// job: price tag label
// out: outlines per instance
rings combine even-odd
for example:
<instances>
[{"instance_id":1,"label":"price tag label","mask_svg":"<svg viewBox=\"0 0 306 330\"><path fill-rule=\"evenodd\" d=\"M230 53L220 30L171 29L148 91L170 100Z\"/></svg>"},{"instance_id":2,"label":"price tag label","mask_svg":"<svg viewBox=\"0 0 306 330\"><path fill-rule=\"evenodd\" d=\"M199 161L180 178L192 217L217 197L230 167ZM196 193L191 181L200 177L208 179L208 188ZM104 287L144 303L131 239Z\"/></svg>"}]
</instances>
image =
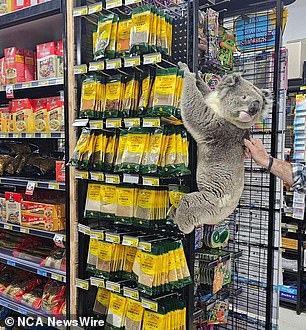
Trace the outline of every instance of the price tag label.
<instances>
[{"instance_id":1,"label":"price tag label","mask_svg":"<svg viewBox=\"0 0 306 330\"><path fill-rule=\"evenodd\" d=\"M306 86L301 86L300 89L301 91L306 90ZM296 96L297 99L301 99L299 94L297 95Z\"/></svg>"},{"instance_id":2,"label":"price tag label","mask_svg":"<svg viewBox=\"0 0 306 330\"><path fill-rule=\"evenodd\" d=\"M103 121L90 121L89 123L90 129L102 129L103 127Z\"/></svg>"},{"instance_id":3,"label":"price tag label","mask_svg":"<svg viewBox=\"0 0 306 330\"><path fill-rule=\"evenodd\" d=\"M141 300L142 306L146 309L148 309L154 311L154 312L158 312L158 303L154 301L143 298Z\"/></svg>"},{"instance_id":4,"label":"price tag label","mask_svg":"<svg viewBox=\"0 0 306 330\"><path fill-rule=\"evenodd\" d=\"M88 14L92 14L94 13L101 12L103 8L103 6L102 2L98 2L89 6L88 7Z\"/></svg>"},{"instance_id":5,"label":"price tag label","mask_svg":"<svg viewBox=\"0 0 306 330\"><path fill-rule=\"evenodd\" d=\"M96 172L90 172L90 176L91 180L98 181L104 181L104 173Z\"/></svg>"},{"instance_id":6,"label":"price tag label","mask_svg":"<svg viewBox=\"0 0 306 330\"><path fill-rule=\"evenodd\" d=\"M106 0L106 9L110 9L115 8L122 6L123 3L122 0Z\"/></svg>"},{"instance_id":7,"label":"price tag label","mask_svg":"<svg viewBox=\"0 0 306 330\"><path fill-rule=\"evenodd\" d=\"M39 81L38 85L41 86L45 86L49 85L49 81L47 79L46 81L42 80L43 81Z\"/></svg>"},{"instance_id":8,"label":"price tag label","mask_svg":"<svg viewBox=\"0 0 306 330\"><path fill-rule=\"evenodd\" d=\"M140 240L136 237L127 236L123 236L122 246L123 245L134 247L138 247L139 241Z\"/></svg>"},{"instance_id":9,"label":"price tag label","mask_svg":"<svg viewBox=\"0 0 306 330\"><path fill-rule=\"evenodd\" d=\"M0 133L0 138L4 138L8 136L7 135L6 133Z\"/></svg>"},{"instance_id":10,"label":"price tag label","mask_svg":"<svg viewBox=\"0 0 306 330\"><path fill-rule=\"evenodd\" d=\"M139 182L139 175L124 174L123 177L123 183L138 184Z\"/></svg>"},{"instance_id":11,"label":"price tag label","mask_svg":"<svg viewBox=\"0 0 306 330\"><path fill-rule=\"evenodd\" d=\"M141 64L141 60L140 56L135 56L133 57L125 57L124 60L124 67L132 67L139 66Z\"/></svg>"},{"instance_id":12,"label":"price tag label","mask_svg":"<svg viewBox=\"0 0 306 330\"><path fill-rule=\"evenodd\" d=\"M90 283L93 287L94 286L101 288L105 288L105 281L103 279L93 278L95 277L90 277Z\"/></svg>"},{"instance_id":13,"label":"price tag label","mask_svg":"<svg viewBox=\"0 0 306 330\"><path fill-rule=\"evenodd\" d=\"M118 59L106 60L106 68L107 70L112 69L116 69L121 68L122 64L121 60L119 57Z\"/></svg>"},{"instance_id":14,"label":"price tag label","mask_svg":"<svg viewBox=\"0 0 306 330\"><path fill-rule=\"evenodd\" d=\"M116 234L109 233L105 233L105 241L108 242L118 244L120 244L121 238L120 240L120 235Z\"/></svg>"},{"instance_id":15,"label":"price tag label","mask_svg":"<svg viewBox=\"0 0 306 330\"><path fill-rule=\"evenodd\" d=\"M21 226L20 231L22 233L29 234L30 232L29 228L22 228Z\"/></svg>"},{"instance_id":16,"label":"price tag label","mask_svg":"<svg viewBox=\"0 0 306 330\"><path fill-rule=\"evenodd\" d=\"M78 231L86 235L90 235L91 231L92 230L88 227L84 225L80 224L78 226Z\"/></svg>"},{"instance_id":17,"label":"price tag label","mask_svg":"<svg viewBox=\"0 0 306 330\"><path fill-rule=\"evenodd\" d=\"M6 85L6 90L5 88L6 92L6 98L14 98L14 85Z\"/></svg>"},{"instance_id":18,"label":"price tag label","mask_svg":"<svg viewBox=\"0 0 306 330\"><path fill-rule=\"evenodd\" d=\"M82 15L87 15L88 13L88 7L86 6L81 6L83 7L78 7L74 9L73 10L73 16L75 17L84 16Z\"/></svg>"},{"instance_id":19,"label":"price tag label","mask_svg":"<svg viewBox=\"0 0 306 330\"><path fill-rule=\"evenodd\" d=\"M139 248L140 249L146 252L151 252L151 247L152 249L151 243L145 242L139 242L138 246Z\"/></svg>"},{"instance_id":20,"label":"price tag label","mask_svg":"<svg viewBox=\"0 0 306 330\"><path fill-rule=\"evenodd\" d=\"M161 53L153 53L151 54L143 55L143 63L144 65L160 63L162 60L162 58Z\"/></svg>"},{"instance_id":21,"label":"price tag label","mask_svg":"<svg viewBox=\"0 0 306 330\"><path fill-rule=\"evenodd\" d=\"M14 267L16 266L16 263L15 262L11 260L7 260L7 265Z\"/></svg>"},{"instance_id":22,"label":"price tag label","mask_svg":"<svg viewBox=\"0 0 306 330\"><path fill-rule=\"evenodd\" d=\"M18 133L13 133L12 136L14 138L19 138L20 136L20 134Z\"/></svg>"},{"instance_id":23,"label":"price tag label","mask_svg":"<svg viewBox=\"0 0 306 330\"><path fill-rule=\"evenodd\" d=\"M160 118L144 118L143 121L143 127L159 127L161 125L160 122Z\"/></svg>"},{"instance_id":24,"label":"price tag label","mask_svg":"<svg viewBox=\"0 0 306 330\"><path fill-rule=\"evenodd\" d=\"M26 133L25 137L26 135L26 138L34 138L35 137L35 133Z\"/></svg>"},{"instance_id":25,"label":"price tag label","mask_svg":"<svg viewBox=\"0 0 306 330\"><path fill-rule=\"evenodd\" d=\"M83 74L87 73L87 66L86 64L82 64L84 65L74 66L74 74Z\"/></svg>"},{"instance_id":26,"label":"price tag label","mask_svg":"<svg viewBox=\"0 0 306 330\"><path fill-rule=\"evenodd\" d=\"M55 234L53 238L53 240L56 246L63 248L65 248L64 242L65 240L65 235L61 234Z\"/></svg>"},{"instance_id":27,"label":"price tag label","mask_svg":"<svg viewBox=\"0 0 306 330\"><path fill-rule=\"evenodd\" d=\"M140 118L126 118L125 117L124 122L126 128L133 127L139 127L140 125Z\"/></svg>"},{"instance_id":28,"label":"price tag label","mask_svg":"<svg viewBox=\"0 0 306 330\"><path fill-rule=\"evenodd\" d=\"M105 174L105 182L111 184L119 184L120 182L120 176L118 175L113 175Z\"/></svg>"},{"instance_id":29,"label":"price tag label","mask_svg":"<svg viewBox=\"0 0 306 330\"><path fill-rule=\"evenodd\" d=\"M104 61L101 61L97 62L90 62L89 65L89 71L101 71L105 69L105 65Z\"/></svg>"},{"instance_id":30,"label":"price tag label","mask_svg":"<svg viewBox=\"0 0 306 330\"><path fill-rule=\"evenodd\" d=\"M88 290L89 288L89 282L85 280L83 280L76 278L76 287L77 287L84 290Z\"/></svg>"},{"instance_id":31,"label":"price tag label","mask_svg":"<svg viewBox=\"0 0 306 330\"><path fill-rule=\"evenodd\" d=\"M59 190L59 186L60 188L59 184L55 183L49 183L48 186L49 189L55 190Z\"/></svg>"},{"instance_id":32,"label":"price tag label","mask_svg":"<svg viewBox=\"0 0 306 330\"><path fill-rule=\"evenodd\" d=\"M22 83L22 87L23 89L30 88L32 87L32 83L30 82L24 82L26 83Z\"/></svg>"},{"instance_id":33,"label":"price tag label","mask_svg":"<svg viewBox=\"0 0 306 330\"><path fill-rule=\"evenodd\" d=\"M4 229L9 230L13 230L13 226L12 225L4 224Z\"/></svg>"},{"instance_id":34,"label":"price tag label","mask_svg":"<svg viewBox=\"0 0 306 330\"><path fill-rule=\"evenodd\" d=\"M104 233L103 231L91 230L90 237L96 239L100 240L104 240Z\"/></svg>"},{"instance_id":35,"label":"price tag label","mask_svg":"<svg viewBox=\"0 0 306 330\"><path fill-rule=\"evenodd\" d=\"M121 288L119 283L112 282L110 281L106 281L106 289L111 291L114 292L119 293L121 292Z\"/></svg>"},{"instance_id":36,"label":"price tag label","mask_svg":"<svg viewBox=\"0 0 306 330\"><path fill-rule=\"evenodd\" d=\"M25 194L28 195L33 195L35 187L36 187L36 182L34 181L28 181L26 188Z\"/></svg>"},{"instance_id":37,"label":"price tag label","mask_svg":"<svg viewBox=\"0 0 306 330\"><path fill-rule=\"evenodd\" d=\"M106 128L118 128L122 126L122 122L121 119L106 119Z\"/></svg>"},{"instance_id":38,"label":"price tag label","mask_svg":"<svg viewBox=\"0 0 306 330\"><path fill-rule=\"evenodd\" d=\"M75 171L75 178L78 179L88 179L89 177L89 176L88 172L82 171Z\"/></svg>"},{"instance_id":39,"label":"price tag label","mask_svg":"<svg viewBox=\"0 0 306 330\"><path fill-rule=\"evenodd\" d=\"M41 269L37 269L37 274L42 276L47 277L47 271Z\"/></svg>"},{"instance_id":40,"label":"price tag label","mask_svg":"<svg viewBox=\"0 0 306 330\"><path fill-rule=\"evenodd\" d=\"M125 5L127 6L133 4L139 3L142 1L140 0L125 0Z\"/></svg>"},{"instance_id":41,"label":"price tag label","mask_svg":"<svg viewBox=\"0 0 306 330\"><path fill-rule=\"evenodd\" d=\"M51 278L55 280L60 281L62 282L63 280L63 276L58 274L52 273L51 276Z\"/></svg>"},{"instance_id":42,"label":"price tag label","mask_svg":"<svg viewBox=\"0 0 306 330\"><path fill-rule=\"evenodd\" d=\"M127 287L123 287L123 294L124 296L138 301L139 299L139 294L138 290L129 288Z\"/></svg>"},{"instance_id":43,"label":"price tag label","mask_svg":"<svg viewBox=\"0 0 306 330\"><path fill-rule=\"evenodd\" d=\"M295 229L288 229L288 232L295 233L298 231Z\"/></svg>"},{"instance_id":44,"label":"price tag label","mask_svg":"<svg viewBox=\"0 0 306 330\"><path fill-rule=\"evenodd\" d=\"M150 177L144 176L142 177L143 181L143 185L154 186L159 186L159 178L157 177Z\"/></svg>"}]
</instances>

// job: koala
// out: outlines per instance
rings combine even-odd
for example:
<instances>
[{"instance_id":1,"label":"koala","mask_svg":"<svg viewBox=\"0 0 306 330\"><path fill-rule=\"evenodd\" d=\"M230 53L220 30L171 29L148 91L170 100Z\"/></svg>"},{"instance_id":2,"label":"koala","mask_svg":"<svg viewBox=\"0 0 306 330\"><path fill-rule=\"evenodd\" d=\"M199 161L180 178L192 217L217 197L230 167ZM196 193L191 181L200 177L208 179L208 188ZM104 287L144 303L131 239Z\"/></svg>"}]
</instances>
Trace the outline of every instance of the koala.
<instances>
[{"instance_id":1,"label":"koala","mask_svg":"<svg viewBox=\"0 0 306 330\"><path fill-rule=\"evenodd\" d=\"M194 74L190 72L187 65L180 63L180 67L185 73L183 91L181 103L182 120L186 128L197 143L198 150L197 171L197 180L198 192L193 192L182 197L176 211L175 220L180 230L187 234L193 231L195 226L205 224L215 225L223 221L235 210L244 189L244 139L249 137L249 130L255 122L264 117L272 107L272 94L267 90L261 90L236 73L226 75L213 92L200 77L196 79Z\"/></svg>"}]
</instances>

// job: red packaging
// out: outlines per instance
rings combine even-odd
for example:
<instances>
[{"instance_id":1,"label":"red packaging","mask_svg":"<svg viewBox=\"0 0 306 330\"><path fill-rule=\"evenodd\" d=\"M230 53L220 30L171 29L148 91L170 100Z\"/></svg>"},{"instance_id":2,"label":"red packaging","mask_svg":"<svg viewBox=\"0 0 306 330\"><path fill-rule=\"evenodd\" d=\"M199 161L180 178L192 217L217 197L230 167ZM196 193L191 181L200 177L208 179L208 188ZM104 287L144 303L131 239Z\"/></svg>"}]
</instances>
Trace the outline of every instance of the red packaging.
<instances>
[{"instance_id":1,"label":"red packaging","mask_svg":"<svg viewBox=\"0 0 306 330\"><path fill-rule=\"evenodd\" d=\"M34 53L32 50L24 50L25 71L25 81L31 81L35 80L34 72L35 72Z\"/></svg>"},{"instance_id":2,"label":"red packaging","mask_svg":"<svg viewBox=\"0 0 306 330\"><path fill-rule=\"evenodd\" d=\"M56 181L59 182L65 182L65 162L63 161L56 161Z\"/></svg>"},{"instance_id":3,"label":"red packaging","mask_svg":"<svg viewBox=\"0 0 306 330\"><path fill-rule=\"evenodd\" d=\"M57 75L57 62L56 47L56 43L54 42L50 42L43 44L37 45L37 76L38 80L51 78L55 78Z\"/></svg>"},{"instance_id":4,"label":"red packaging","mask_svg":"<svg viewBox=\"0 0 306 330\"><path fill-rule=\"evenodd\" d=\"M17 132L32 132L33 130L33 112L32 105L29 99L16 99L11 101L11 106L12 118L14 130L12 131Z\"/></svg>"},{"instance_id":5,"label":"red packaging","mask_svg":"<svg viewBox=\"0 0 306 330\"><path fill-rule=\"evenodd\" d=\"M34 122L33 123L35 132L43 132L49 130L47 120L48 117L47 112L47 98L41 98L39 99L32 99L31 102L33 110L33 118Z\"/></svg>"},{"instance_id":6,"label":"red packaging","mask_svg":"<svg viewBox=\"0 0 306 330\"><path fill-rule=\"evenodd\" d=\"M5 78L4 63L4 58L1 58L0 61L0 85L5 85Z\"/></svg>"},{"instance_id":7,"label":"red packaging","mask_svg":"<svg viewBox=\"0 0 306 330\"><path fill-rule=\"evenodd\" d=\"M56 48L57 62L57 76L59 77L63 76L64 67L63 60L63 43L62 41L58 41L56 44Z\"/></svg>"},{"instance_id":8,"label":"red packaging","mask_svg":"<svg viewBox=\"0 0 306 330\"><path fill-rule=\"evenodd\" d=\"M15 47L11 47L13 48L8 48L4 50L5 56L5 70L6 84L14 84L18 82L24 82L25 80L25 70L24 55L24 51L23 49L19 49Z\"/></svg>"},{"instance_id":9,"label":"red packaging","mask_svg":"<svg viewBox=\"0 0 306 330\"><path fill-rule=\"evenodd\" d=\"M30 0L13 0L13 9L14 11L25 8L26 7L30 6Z\"/></svg>"}]
</instances>

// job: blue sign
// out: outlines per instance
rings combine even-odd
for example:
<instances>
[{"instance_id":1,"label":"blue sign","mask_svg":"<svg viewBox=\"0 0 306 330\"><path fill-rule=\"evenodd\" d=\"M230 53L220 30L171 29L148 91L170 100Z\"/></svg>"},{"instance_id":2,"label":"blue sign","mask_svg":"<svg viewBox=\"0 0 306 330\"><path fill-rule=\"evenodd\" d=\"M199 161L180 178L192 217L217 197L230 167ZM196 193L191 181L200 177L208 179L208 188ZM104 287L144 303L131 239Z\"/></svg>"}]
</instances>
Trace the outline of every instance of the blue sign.
<instances>
[{"instance_id":1,"label":"blue sign","mask_svg":"<svg viewBox=\"0 0 306 330\"><path fill-rule=\"evenodd\" d=\"M275 19L275 14L271 13L271 14L256 15L244 16L239 17L235 22L235 28L236 44L238 51L243 52L263 50L270 48L275 46L275 36L276 32Z\"/></svg>"}]
</instances>

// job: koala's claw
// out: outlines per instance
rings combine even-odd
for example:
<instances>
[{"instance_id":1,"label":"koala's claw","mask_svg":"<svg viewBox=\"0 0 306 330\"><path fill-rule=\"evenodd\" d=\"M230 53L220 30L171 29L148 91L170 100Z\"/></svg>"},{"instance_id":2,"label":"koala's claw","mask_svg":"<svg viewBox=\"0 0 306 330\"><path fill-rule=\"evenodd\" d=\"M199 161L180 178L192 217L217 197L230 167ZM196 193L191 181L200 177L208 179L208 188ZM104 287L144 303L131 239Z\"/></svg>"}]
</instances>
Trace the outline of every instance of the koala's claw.
<instances>
[{"instance_id":1,"label":"koala's claw","mask_svg":"<svg viewBox=\"0 0 306 330\"><path fill-rule=\"evenodd\" d=\"M178 62L178 67L179 65L180 70L184 71L186 73L190 73L190 71L188 65L186 63Z\"/></svg>"}]
</instances>

